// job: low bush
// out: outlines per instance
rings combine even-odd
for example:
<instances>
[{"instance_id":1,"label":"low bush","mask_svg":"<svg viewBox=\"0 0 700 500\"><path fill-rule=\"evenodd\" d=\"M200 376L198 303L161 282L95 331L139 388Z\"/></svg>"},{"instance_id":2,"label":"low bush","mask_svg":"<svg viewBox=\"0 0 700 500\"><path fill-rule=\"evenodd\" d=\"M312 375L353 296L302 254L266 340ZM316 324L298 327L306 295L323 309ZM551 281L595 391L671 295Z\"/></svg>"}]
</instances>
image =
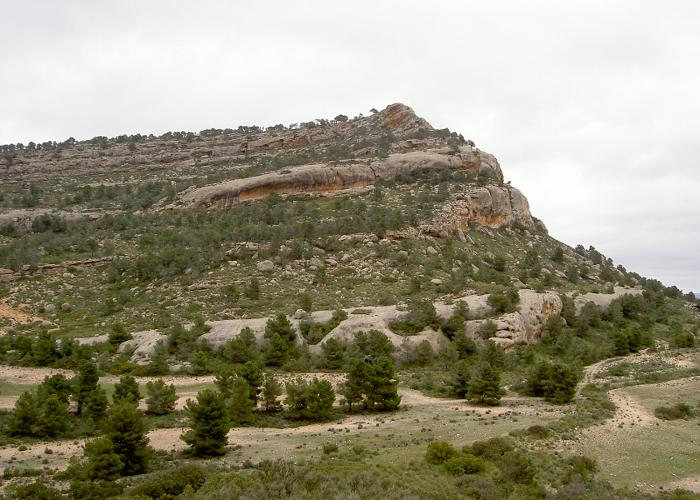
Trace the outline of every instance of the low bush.
<instances>
[{"instance_id":1,"label":"low bush","mask_svg":"<svg viewBox=\"0 0 700 500\"><path fill-rule=\"evenodd\" d=\"M689 419L697 415L696 411L690 406L684 403L676 403L678 404L657 407L654 412L656 417L660 419L666 420Z\"/></svg>"}]
</instances>

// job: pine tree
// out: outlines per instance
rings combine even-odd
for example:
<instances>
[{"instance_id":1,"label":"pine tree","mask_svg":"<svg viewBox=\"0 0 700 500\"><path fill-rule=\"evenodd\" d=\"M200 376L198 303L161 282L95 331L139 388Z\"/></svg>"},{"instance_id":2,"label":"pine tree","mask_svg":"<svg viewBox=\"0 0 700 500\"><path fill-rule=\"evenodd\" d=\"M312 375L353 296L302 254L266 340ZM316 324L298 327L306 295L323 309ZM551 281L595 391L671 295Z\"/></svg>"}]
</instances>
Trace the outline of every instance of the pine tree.
<instances>
[{"instance_id":1,"label":"pine tree","mask_svg":"<svg viewBox=\"0 0 700 500\"><path fill-rule=\"evenodd\" d=\"M263 382L263 374L261 366L257 363L253 361L248 361L237 370L238 374L245 380L249 387L249 396L253 404L253 408L257 406L257 402L261 391L261 386Z\"/></svg>"},{"instance_id":2,"label":"pine tree","mask_svg":"<svg viewBox=\"0 0 700 500\"><path fill-rule=\"evenodd\" d=\"M86 400L83 414L95 422L99 422L106 416L107 410L109 404L105 390L98 386L89 393Z\"/></svg>"},{"instance_id":3,"label":"pine tree","mask_svg":"<svg viewBox=\"0 0 700 500\"><path fill-rule=\"evenodd\" d=\"M61 401L68 404L72 390L71 383L61 374L57 374L52 376L46 376L41 384L37 388L37 395L40 400L52 395L56 395L59 399Z\"/></svg>"},{"instance_id":4,"label":"pine tree","mask_svg":"<svg viewBox=\"0 0 700 500\"><path fill-rule=\"evenodd\" d=\"M368 362L363 359L355 359L351 364L346 377L346 381L341 385L340 390L341 395L345 398L345 402L348 406L348 410L352 411L353 404L359 404L363 399L366 389Z\"/></svg>"},{"instance_id":5,"label":"pine tree","mask_svg":"<svg viewBox=\"0 0 700 500\"><path fill-rule=\"evenodd\" d=\"M146 402L147 408L146 413L153 415L164 415L174 411L177 398L176 390L173 384L167 385L160 378L158 380L146 383L146 389L147 395Z\"/></svg>"},{"instance_id":6,"label":"pine tree","mask_svg":"<svg viewBox=\"0 0 700 500\"><path fill-rule=\"evenodd\" d=\"M471 364L465 360L461 360L456 365L456 369L453 375L452 391L455 396L461 398L466 398L469 393L469 390L471 382Z\"/></svg>"},{"instance_id":7,"label":"pine tree","mask_svg":"<svg viewBox=\"0 0 700 500\"><path fill-rule=\"evenodd\" d=\"M477 399L482 403L490 405L497 405L505 392L501 387L500 373L498 369L489 364L485 364L480 367L477 374L472 379L469 388L469 399L473 400Z\"/></svg>"},{"instance_id":8,"label":"pine tree","mask_svg":"<svg viewBox=\"0 0 700 500\"><path fill-rule=\"evenodd\" d=\"M391 357L379 357L372 362L368 371L367 390L365 397L366 405L369 409L390 410L398 409L401 399L397 392L398 382L394 377L394 366Z\"/></svg>"},{"instance_id":9,"label":"pine tree","mask_svg":"<svg viewBox=\"0 0 700 500\"><path fill-rule=\"evenodd\" d=\"M252 419L253 402L250 396L250 388L247 382L239 376L235 376L232 381L230 393L226 401L231 422L235 424L249 423Z\"/></svg>"},{"instance_id":10,"label":"pine tree","mask_svg":"<svg viewBox=\"0 0 700 500\"><path fill-rule=\"evenodd\" d=\"M330 418L333 404L335 400L335 394L331 384L327 381L316 378L309 382L299 380L295 382L287 383L286 386L287 397L285 401L288 407L290 418L306 420L325 420Z\"/></svg>"},{"instance_id":11,"label":"pine tree","mask_svg":"<svg viewBox=\"0 0 700 500\"><path fill-rule=\"evenodd\" d=\"M227 409L219 393L210 389L206 389L198 393L196 402L189 400L186 406L186 410L189 414L191 421L191 430L187 432L180 438L190 446L193 454L197 456L217 456L225 454L225 448L227 441L227 434L230 427Z\"/></svg>"},{"instance_id":12,"label":"pine tree","mask_svg":"<svg viewBox=\"0 0 700 500\"><path fill-rule=\"evenodd\" d=\"M463 330L459 330L454 336L452 340L454 346L457 352L460 359L464 359L476 354L478 350L476 344L472 339L468 338Z\"/></svg>"},{"instance_id":13,"label":"pine tree","mask_svg":"<svg viewBox=\"0 0 700 500\"><path fill-rule=\"evenodd\" d=\"M262 389L262 399L264 406L266 412L279 411L281 408L281 404L278 399L284 390L281 385L271 373L265 374Z\"/></svg>"},{"instance_id":14,"label":"pine tree","mask_svg":"<svg viewBox=\"0 0 700 500\"><path fill-rule=\"evenodd\" d=\"M335 338L331 338L321 344L324 367L330 369L339 369L343 366L345 359L345 347L342 342Z\"/></svg>"},{"instance_id":15,"label":"pine tree","mask_svg":"<svg viewBox=\"0 0 700 500\"><path fill-rule=\"evenodd\" d=\"M239 335L225 343L220 353L224 358L231 363L236 364L242 364L251 361L261 361L261 354L257 345L257 341L253 332L249 327L245 327L241 331Z\"/></svg>"},{"instance_id":16,"label":"pine tree","mask_svg":"<svg viewBox=\"0 0 700 500\"><path fill-rule=\"evenodd\" d=\"M138 405L138 403L141 398L139 386L134 377L130 375L123 375L118 383L114 387L114 392L112 398L113 402L116 403L122 401L126 401Z\"/></svg>"},{"instance_id":17,"label":"pine tree","mask_svg":"<svg viewBox=\"0 0 700 500\"><path fill-rule=\"evenodd\" d=\"M113 481L119 478L120 474L124 467L124 465L120 457L115 451L112 441L104 437L100 437L85 444L84 457L87 458L87 463L81 464L87 479L95 481Z\"/></svg>"},{"instance_id":18,"label":"pine tree","mask_svg":"<svg viewBox=\"0 0 700 500\"><path fill-rule=\"evenodd\" d=\"M84 359L80 364L78 370L78 374L75 381L75 389L73 393L75 399L77 403L77 414L81 416L83 407L92 391L96 390L99 378L95 364Z\"/></svg>"},{"instance_id":19,"label":"pine tree","mask_svg":"<svg viewBox=\"0 0 700 500\"><path fill-rule=\"evenodd\" d=\"M121 401L111 407L108 414L105 436L113 442L114 450L124 464L123 475L132 475L141 473L145 471L152 452L148 444L148 439L146 435L146 429L141 412L131 402Z\"/></svg>"},{"instance_id":20,"label":"pine tree","mask_svg":"<svg viewBox=\"0 0 700 500\"><path fill-rule=\"evenodd\" d=\"M37 419L37 404L35 396L32 392L25 392L20 395L15 404L14 408L8 415L4 424L4 432L12 436L34 435L36 431Z\"/></svg>"},{"instance_id":21,"label":"pine tree","mask_svg":"<svg viewBox=\"0 0 700 500\"><path fill-rule=\"evenodd\" d=\"M68 405L59 399L58 395L50 395L42 400L39 408L39 412L37 421L38 433L44 436L55 437L65 432L69 425L70 421L70 416L68 412Z\"/></svg>"}]
</instances>

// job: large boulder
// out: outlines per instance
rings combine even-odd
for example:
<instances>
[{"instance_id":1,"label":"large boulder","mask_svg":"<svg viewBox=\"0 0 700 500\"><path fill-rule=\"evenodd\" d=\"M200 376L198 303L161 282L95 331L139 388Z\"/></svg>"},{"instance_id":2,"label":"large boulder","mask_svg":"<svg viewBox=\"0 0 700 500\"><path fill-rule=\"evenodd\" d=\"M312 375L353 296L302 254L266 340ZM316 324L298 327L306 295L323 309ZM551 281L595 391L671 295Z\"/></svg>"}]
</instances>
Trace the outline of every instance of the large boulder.
<instances>
[{"instance_id":1,"label":"large boulder","mask_svg":"<svg viewBox=\"0 0 700 500\"><path fill-rule=\"evenodd\" d=\"M159 332L158 330L148 330L133 333L131 339L122 343L118 348L118 352L122 353L133 349L131 357L131 362L140 365L145 365L149 363L154 352L159 343L168 343L168 336Z\"/></svg>"}]
</instances>

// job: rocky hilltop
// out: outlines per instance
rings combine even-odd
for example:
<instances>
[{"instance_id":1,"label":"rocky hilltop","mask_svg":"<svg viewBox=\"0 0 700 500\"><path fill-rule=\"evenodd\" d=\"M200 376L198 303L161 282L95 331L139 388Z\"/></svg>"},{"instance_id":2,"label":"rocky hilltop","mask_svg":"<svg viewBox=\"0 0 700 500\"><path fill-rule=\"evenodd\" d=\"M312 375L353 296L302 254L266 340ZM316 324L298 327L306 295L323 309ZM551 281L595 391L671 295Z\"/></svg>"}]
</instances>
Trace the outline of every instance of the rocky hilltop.
<instances>
[{"instance_id":1,"label":"rocky hilltop","mask_svg":"<svg viewBox=\"0 0 700 500\"><path fill-rule=\"evenodd\" d=\"M370 188L376 184L458 172L479 184L466 191L460 201L441 214L445 228L467 230L472 222L492 229L517 224L529 230L544 229L530 214L528 202L522 193L504 182L502 170L495 157L476 148L473 142L448 131L438 131L406 105L396 103L370 116L347 119L341 115L332 121L320 120L287 127L280 125L263 129L256 127L203 131L196 135L180 133L163 136L123 136L112 141L101 138L80 142L72 140L51 145L25 147L4 154L0 162L0 176L13 183L88 176L161 172L164 177L174 180L190 177L198 171L225 165L238 178L202 185L194 184L170 199L162 199L153 209L185 209L197 207L224 209L239 203L261 199L273 193L280 195L343 195ZM22 209L0 214L0 222L24 227L47 209ZM251 164L263 160L273 164L257 176ZM75 219L76 213L61 210L61 217ZM328 160L305 163L306 158Z\"/></svg>"}]
</instances>

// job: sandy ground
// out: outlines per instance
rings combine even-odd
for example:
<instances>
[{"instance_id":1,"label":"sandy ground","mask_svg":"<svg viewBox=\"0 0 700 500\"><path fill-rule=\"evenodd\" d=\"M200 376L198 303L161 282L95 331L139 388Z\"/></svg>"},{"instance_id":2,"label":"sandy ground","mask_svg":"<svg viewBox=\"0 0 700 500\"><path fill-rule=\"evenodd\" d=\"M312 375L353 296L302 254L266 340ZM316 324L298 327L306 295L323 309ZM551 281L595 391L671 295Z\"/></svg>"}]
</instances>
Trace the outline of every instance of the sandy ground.
<instances>
[{"instance_id":1,"label":"sandy ground","mask_svg":"<svg viewBox=\"0 0 700 500\"><path fill-rule=\"evenodd\" d=\"M34 316L19 309L14 308L3 302L0 302L0 318L7 319L14 323L24 323L41 322L47 324L52 324L51 322L43 318L36 316Z\"/></svg>"}]
</instances>

